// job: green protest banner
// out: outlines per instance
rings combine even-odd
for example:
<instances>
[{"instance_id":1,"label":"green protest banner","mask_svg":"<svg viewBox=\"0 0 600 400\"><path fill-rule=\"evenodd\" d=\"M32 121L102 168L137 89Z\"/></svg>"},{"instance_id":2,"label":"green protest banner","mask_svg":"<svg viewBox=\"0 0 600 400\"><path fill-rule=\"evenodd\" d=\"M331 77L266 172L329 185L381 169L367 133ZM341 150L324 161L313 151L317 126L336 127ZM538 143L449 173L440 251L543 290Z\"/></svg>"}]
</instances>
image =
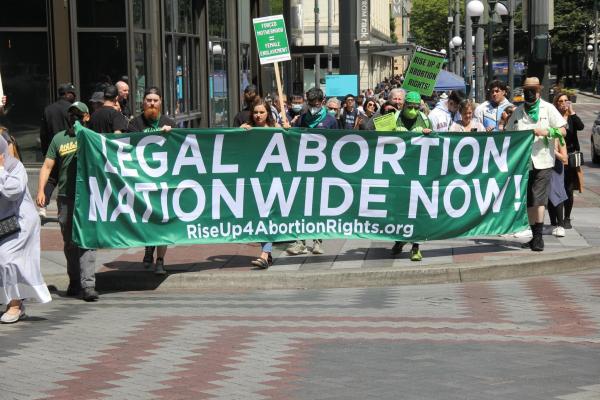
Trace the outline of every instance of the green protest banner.
<instances>
[{"instance_id":1,"label":"green protest banner","mask_svg":"<svg viewBox=\"0 0 600 400\"><path fill-rule=\"evenodd\" d=\"M425 96L431 96L433 92L438 75L441 70L445 60L444 56L440 53L425 49L421 47L417 47L411 60L403 83L402 88L408 91L416 91Z\"/></svg>"},{"instance_id":2,"label":"green protest banner","mask_svg":"<svg viewBox=\"0 0 600 400\"><path fill-rule=\"evenodd\" d=\"M291 60L290 49L288 43L285 23L283 15L276 15L253 19L253 23L257 45L258 54L261 64L267 64L282 61Z\"/></svg>"},{"instance_id":3,"label":"green protest banner","mask_svg":"<svg viewBox=\"0 0 600 400\"><path fill-rule=\"evenodd\" d=\"M390 113L378 116L374 118L373 122L377 131L394 131L396 128L396 124L398 116L397 113Z\"/></svg>"},{"instance_id":4,"label":"green protest banner","mask_svg":"<svg viewBox=\"0 0 600 400\"><path fill-rule=\"evenodd\" d=\"M366 238L378 240L418 241L510 233L527 227L526 188L533 135L529 132L456 134L380 133L365 131L282 129L174 129L169 133L142 133L101 135L79 127L74 240L84 248L109 248L175 244L280 241L315 238Z\"/></svg>"}]
</instances>

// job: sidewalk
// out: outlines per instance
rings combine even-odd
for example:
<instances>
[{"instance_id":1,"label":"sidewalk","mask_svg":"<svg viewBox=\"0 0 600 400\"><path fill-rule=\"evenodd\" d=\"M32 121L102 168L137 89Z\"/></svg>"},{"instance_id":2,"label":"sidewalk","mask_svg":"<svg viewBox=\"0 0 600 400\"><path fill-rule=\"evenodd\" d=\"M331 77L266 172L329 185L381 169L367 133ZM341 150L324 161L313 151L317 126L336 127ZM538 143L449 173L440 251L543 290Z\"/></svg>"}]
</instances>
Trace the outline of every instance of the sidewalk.
<instances>
[{"instance_id":1,"label":"sidewalk","mask_svg":"<svg viewBox=\"0 0 600 400\"><path fill-rule=\"evenodd\" d=\"M579 270L600 266L600 188L593 187L582 194L577 193L573 213L573 229L567 230L564 238L545 236L545 251L540 253L520 248L520 244L530 239L509 237L489 237L433 241L420 244L424 259L420 262L411 262L408 256L410 245L405 246L405 251L395 259L391 254L392 242L349 239L345 240L328 240L324 242L326 253L321 255L288 256L284 251L286 244L276 245L273 252L274 264L267 270L260 270L250 265L260 252L259 244L231 244L178 246L170 248L165 259L168 276L156 276L142 265L144 248L98 250L97 255L97 287L102 291L135 290L223 289L242 290L256 289L376 286L500 279ZM60 230L56 222L47 222L42 229L42 271L48 284L64 290L68 283Z\"/></svg>"}]
</instances>

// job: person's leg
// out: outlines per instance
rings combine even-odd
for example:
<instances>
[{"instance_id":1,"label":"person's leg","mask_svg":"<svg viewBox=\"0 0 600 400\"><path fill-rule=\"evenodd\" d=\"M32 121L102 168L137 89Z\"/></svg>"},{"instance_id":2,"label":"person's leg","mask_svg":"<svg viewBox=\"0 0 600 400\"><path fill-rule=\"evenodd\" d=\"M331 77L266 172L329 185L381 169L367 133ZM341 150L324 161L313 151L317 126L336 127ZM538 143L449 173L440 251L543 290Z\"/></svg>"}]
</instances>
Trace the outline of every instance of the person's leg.
<instances>
[{"instance_id":1,"label":"person's leg","mask_svg":"<svg viewBox=\"0 0 600 400\"><path fill-rule=\"evenodd\" d=\"M557 225L557 217L556 208L552 203L550 200L547 205L547 208L550 219L550 222L553 227L556 227Z\"/></svg>"},{"instance_id":2,"label":"person's leg","mask_svg":"<svg viewBox=\"0 0 600 400\"><path fill-rule=\"evenodd\" d=\"M543 251L544 247L543 234L543 223L545 210L545 206L548 202L548 192L552 168L537 170L530 171L530 180L533 174L533 179L531 183L531 187L528 191L528 217L531 225L533 237L531 241L524 245L534 251Z\"/></svg>"},{"instance_id":3,"label":"person's leg","mask_svg":"<svg viewBox=\"0 0 600 400\"><path fill-rule=\"evenodd\" d=\"M167 248L167 246L158 246L157 249L157 256L155 266L155 274L159 275L163 275L167 273L165 269L164 268L164 258L166 254Z\"/></svg>"},{"instance_id":4,"label":"person's leg","mask_svg":"<svg viewBox=\"0 0 600 400\"><path fill-rule=\"evenodd\" d=\"M95 289L95 278L96 256L96 249L90 249L78 248L79 254L79 262L81 274L81 285L82 289Z\"/></svg>"},{"instance_id":5,"label":"person's leg","mask_svg":"<svg viewBox=\"0 0 600 400\"><path fill-rule=\"evenodd\" d=\"M145 268L149 268L154 262L154 256L155 246L146 246L145 248L145 252L143 260L143 263Z\"/></svg>"},{"instance_id":6,"label":"person's leg","mask_svg":"<svg viewBox=\"0 0 600 400\"><path fill-rule=\"evenodd\" d=\"M272 251L272 242L261 242L261 252L260 257L252 261L252 265L262 269L268 268L272 263L272 259L271 255Z\"/></svg>"},{"instance_id":7,"label":"person's leg","mask_svg":"<svg viewBox=\"0 0 600 400\"><path fill-rule=\"evenodd\" d=\"M79 265L79 253L77 248L73 243L71 239L72 233L72 219L69 214L69 204L60 197L57 199L58 213L58 219L63 239L63 248L67 264L67 273L69 277L69 285L67 291L67 295L74 296L78 294L81 288L81 277Z\"/></svg>"},{"instance_id":8,"label":"person's leg","mask_svg":"<svg viewBox=\"0 0 600 400\"><path fill-rule=\"evenodd\" d=\"M421 261L423 257L420 251L419 244L414 242L413 241L412 247L410 253L410 257L411 261Z\"/></svg>"}]
</instances>

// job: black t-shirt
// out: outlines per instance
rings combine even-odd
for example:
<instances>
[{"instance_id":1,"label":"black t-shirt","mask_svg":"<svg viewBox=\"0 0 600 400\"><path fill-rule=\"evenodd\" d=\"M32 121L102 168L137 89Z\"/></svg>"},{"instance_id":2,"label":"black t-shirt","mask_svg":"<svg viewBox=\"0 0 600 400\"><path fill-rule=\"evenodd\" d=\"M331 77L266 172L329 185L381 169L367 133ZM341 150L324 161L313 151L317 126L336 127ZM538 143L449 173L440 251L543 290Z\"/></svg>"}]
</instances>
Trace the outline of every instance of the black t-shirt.
<instances>
[{"instance_id":1,"label":"black t-shirt","mask_svg":"<svg viewBox=\"0 0 600 400\"><path fill-rule=\"evenodd\" d=\"M128 126L128 122L125 116L110 106L103 106L92 114L88 124L88 128L98 133L112 133L116 131L124 132L127 131Z\"/></svg>"},{"instance_id":2,"label":"black t-shirt","mask_svg":"<svg viewBox=\"0 0 600 400\"><path fill-rule=\"evenodd\" d=\"M176 124L174 120L164 115L161 115L158 121L158 124L152 122L146 119L142 113L129 122L128 132L148 132L159 131L162 127L166 125L174 128Z\"/></svg>"},{"instance_id":3,"label":"black t-shirt","mask_svg":"<svg viewBox=\"0 0 600 400\"><path fill-rule=\"evenodd\" d=\"M68 115L67 112L72 103L63 98L61 98L55 102L49 105L45 108L42 117L40 133L41 145L43 154L46 154L49 144L56 133L65 130L69 127Z\"/></svg>"},{"instance_id":4,"label":"black t-shirt","mask_svg":"<svg viewBox=\"0 0 600 400\"><path fill-rule=\"evenodd\" d=\"M234 126L239 128L242 124L251 122L250 121L251 113L249 109L245 108L237 114L234 118Z\"/></svg>"}]
</instances>

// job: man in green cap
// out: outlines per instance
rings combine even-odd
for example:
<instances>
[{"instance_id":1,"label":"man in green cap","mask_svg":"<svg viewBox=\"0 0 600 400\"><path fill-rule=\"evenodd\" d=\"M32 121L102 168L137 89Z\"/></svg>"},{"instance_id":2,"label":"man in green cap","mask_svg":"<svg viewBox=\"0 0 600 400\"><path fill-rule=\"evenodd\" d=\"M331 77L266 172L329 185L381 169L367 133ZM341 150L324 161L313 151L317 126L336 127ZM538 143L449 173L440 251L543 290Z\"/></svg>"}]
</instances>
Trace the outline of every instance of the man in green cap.
<instances>
[{"instance_id":1,"label":"man in green cap","mask_svg":"<svg viewBox=\"0 0 600 400\"><path fill-rule=\"evenodd\" d=\"M427 116L421 111L421 95L417 92L408 92L406 95L404 105L397 120L396 131L406 131L419 132L424 134L428 134L432 132L431 127L431 123ZM423 257L420 251L418 243L413 243L410 253L410 259L413 261L421 261ZM396 241L392 249L392 255L396 256L402 252L402 249L406 242L400 241Z\"/></svg>"},{"instance_id":2,"label":"man in green cap","mask_svg":"<svg viewBox=\"0 0 600 400\"><path fill-rule=\"evenodd\" d=\"M72 228L75 197L75 189L77 174L77 136L73 127L77 121L84 125L89 119L89 109L83 102L74 102L68 109L68 129L59 132L53 137L48 149L44 163L40 171L38 187L37 203L40 207L47 203L44 188L48 180L50 173L55 165L59 165L57 202L58 208L58 218L64 243L64 251L67 262L67 271L70 282L67 291L67 296L78 296L82 291L82 298L86 301L94 301L98 299L98 294L95 290L95 264L96 254L95 249L87 249L79 248L72 240Z\"/></svg>"}]
</instances>

